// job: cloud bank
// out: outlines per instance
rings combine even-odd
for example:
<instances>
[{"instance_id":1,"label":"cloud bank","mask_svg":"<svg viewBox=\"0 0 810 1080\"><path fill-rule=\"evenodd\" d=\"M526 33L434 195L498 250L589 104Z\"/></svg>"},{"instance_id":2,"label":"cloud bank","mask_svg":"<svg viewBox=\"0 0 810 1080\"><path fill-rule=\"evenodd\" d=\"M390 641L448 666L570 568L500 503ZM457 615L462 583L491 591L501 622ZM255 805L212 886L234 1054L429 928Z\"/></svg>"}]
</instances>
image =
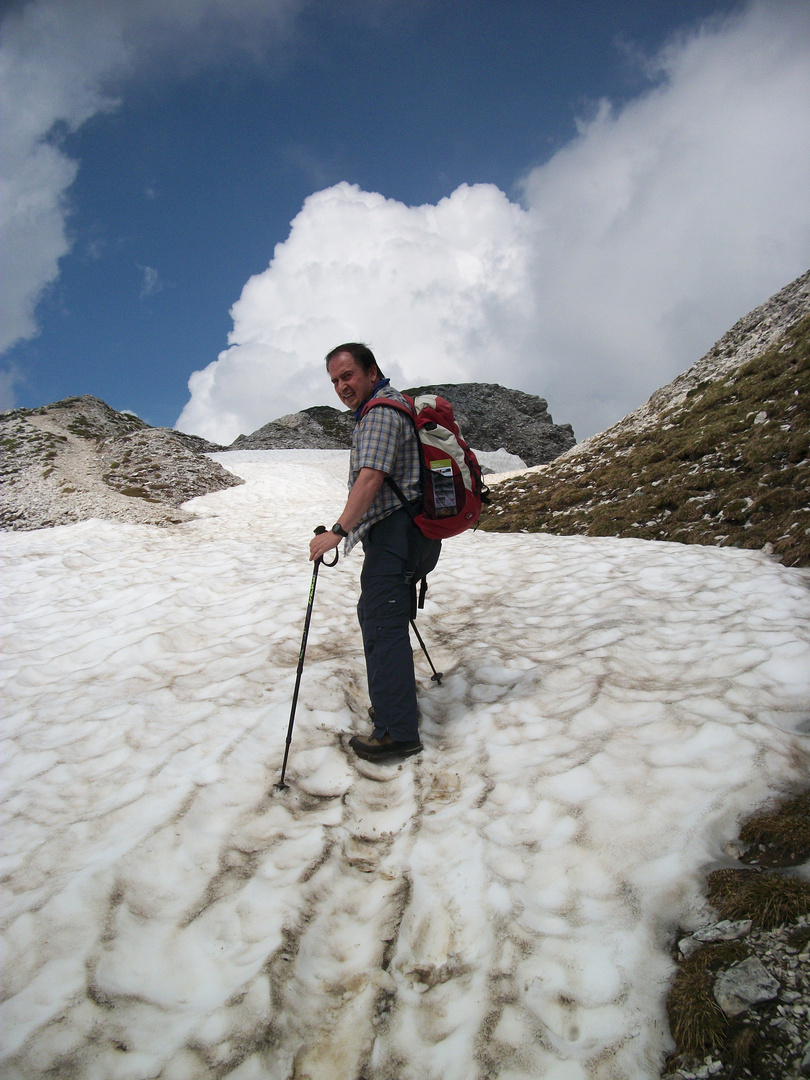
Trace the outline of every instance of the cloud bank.
<instances>
[{"instance_id":1,"label":"cloud bank","mask_svg":"<svg viewBox=\"0 0 810 1080\"><path fill-rule=\"evenodd\" d=\"M491 185L462 186L436 205L410 207L343 182L308 198L265 272L251 278L234 306L229 348L189 380L190 398L177 427L225 443L285 413L318 403L338 404L327 383L321 357L342 339L370 342L384 370L401 386L436 381L495 381L547 397L557 422L571 422L581 438L614 422L699 357L732 322L810 266L810 6L800 0L752 3L734 17L706 23L673 41L649 63L647 92L620 108L600 101L567 146L519 181L516 202Z\"/></svg>"},{"instance_id":2,"label":"cloud bank","mask_svg":"<svg viewBox=\"0 0 810 1080\"><path fill-rule=\"evenodd\" d=\"M59 262L70 250L68 191L80 166L65 153L60 143L66 133L74 132L93 116L118 107L116 92L135 74L165 64L169 54L173 72L223 60L236 51L257 53L284 34L300 4L299 0L119 0L34 0L10 8L0 27L0 127L3 133L3 152L0 161L0 246L4 271L0 280L0 353L37 333L35 308L44 291L59 275Z\"/></svg>"}]
</instances>

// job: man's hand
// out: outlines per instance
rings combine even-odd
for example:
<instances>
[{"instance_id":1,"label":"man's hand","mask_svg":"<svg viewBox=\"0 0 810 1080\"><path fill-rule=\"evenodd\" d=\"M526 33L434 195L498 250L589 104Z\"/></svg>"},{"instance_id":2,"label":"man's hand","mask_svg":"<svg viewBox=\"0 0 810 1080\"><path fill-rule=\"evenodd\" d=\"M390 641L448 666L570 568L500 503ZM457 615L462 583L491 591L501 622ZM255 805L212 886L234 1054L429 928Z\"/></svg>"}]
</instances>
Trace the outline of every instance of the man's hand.
<instances>
[{"instance_id":1,"label":"man's hand","mask_svg":"<svg viewBox=\"0 0 810 1080\"><path fill-rule=\"evenodd\" d=\"M336 548L340 544L341 540L340 536L330 531L326 531L315 536L310 542L310 554L309 561L315 561L323 557L325 553Z\"/></svg>"},{"instance_id":2,"label":"man's hand","mask_svg":"<svg viewBox=\"0 0 810 1080\"><path fill-rule=\"evenodd\" d=\"M352 487L346 504L338 520L347 533L360 522L373 501L385 479L385 473L366 467L362 467ZM310 543L310 561L314 561L339 545L341 537L331 532L325 532L315 537Z\"/></svg>"}]
</instances>

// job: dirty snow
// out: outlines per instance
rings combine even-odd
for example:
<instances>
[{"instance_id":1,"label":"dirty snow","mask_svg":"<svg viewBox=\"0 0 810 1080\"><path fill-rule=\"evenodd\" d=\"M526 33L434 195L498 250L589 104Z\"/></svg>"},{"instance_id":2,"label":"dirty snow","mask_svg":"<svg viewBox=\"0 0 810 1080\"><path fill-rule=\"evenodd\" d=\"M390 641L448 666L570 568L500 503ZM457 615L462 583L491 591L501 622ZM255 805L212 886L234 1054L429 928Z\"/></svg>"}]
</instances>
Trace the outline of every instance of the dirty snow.
<instances>
[{"instance_id":1,"label":"dirty snow","mask_svg":"<svg viewBox=\"0 0 810 1080\"><path fill-rule=\"evenodd\" d=\"M807 576L754 552L627 540L475 533L449 541L435 574L420 629L445 681L437 687L417 654L424 754L399 765L357 763L345 749L349 734L368 730L362 651L353 613L361 561L359 552L320 573L285 793L277 791L311 570L305 556L312 527L333 522L344 502L346 452L276 451L219 454L247 483L185 504L198 518L169 529L99 520L0 538L4 608L3 842L1 1076L13 1080L59 1075L97 1080L287 1080L484 1080L651 1080L670 1045L664 1008L673 933L710 921L700 902L701 877L751 808L806 781L810 684Z\"/></svg>"}]
</instances>

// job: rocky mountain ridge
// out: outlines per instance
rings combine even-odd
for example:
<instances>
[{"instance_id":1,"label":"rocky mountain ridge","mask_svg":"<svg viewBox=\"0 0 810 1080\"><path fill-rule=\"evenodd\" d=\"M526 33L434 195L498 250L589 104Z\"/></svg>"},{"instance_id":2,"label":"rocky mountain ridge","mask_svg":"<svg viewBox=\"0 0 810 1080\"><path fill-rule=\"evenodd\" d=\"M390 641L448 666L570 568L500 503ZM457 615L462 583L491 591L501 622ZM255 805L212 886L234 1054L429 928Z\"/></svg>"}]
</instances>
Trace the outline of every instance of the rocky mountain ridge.
<instances>
[{"instance_id":1,"label":"rocky mountain ridge","mask_svg":"<svg viewBox=\"0 0 810 1080\"><path fill-rule=\"evenodd\" d=\"M736 323L704 357L617 424L579 444L549 464L494 485L492 504L481 525L497 531L526 530L764 548L774 551L787 565L810 565L810 330L810 271Z\"/></svg>"},{"instance_id":2,"label":"rocky mountain ridge","mask_svg":"<svg viewBox=\"0 0 810 1080\"><path fill-rule=\"evenodd\" d=\"M95 517L164 525L188 520L193 516L179 507L189 499L244 482L204 454L223 448L202 439L165 428L154 428L131 414L119 413L99 399L89 395L67 399L38 409L18 409L0 415L0 528L26 530L71 523Z\"/></svg>"},{"instance_id":3,"label":"rocky mountain ridge","mask_svg":"<svg viewBox=\"0 0 810 1080\"><path fill-rule=\"evenodd\" d=\"M663 413L684 403L688 395L698 387L731 375L749 361L762 355L783 339L790 329L810 312L810 269L770 298L737 321L712 347L707 353L669 383L655 391L646 402L605 431L594 435L576 445L573 453L589 455L603 446L609 448L617 437L638 433L651 426L657 425Z\"/></svg>"},{"instance_id":4,"label":"rocky mountain ridge","mask_svg":"<svg viewBox=\"0 0 810 1080\"><path fill-rule=\"evenodd\" d=\"M528 467L547 462L576 444L571 424L556 425L548 411L548 403L542 398L495 384L468 383L464 384L441 384L404 389L411 396L438 394L450 401L465 440L477 450L493 452L503 449L521 458ZM335 449L349 448L354 427L353 414L326 406L317 406L274 420L249 435L239 435L231 449L266 449L299 448Z\"/></svg>"}]
</instances>

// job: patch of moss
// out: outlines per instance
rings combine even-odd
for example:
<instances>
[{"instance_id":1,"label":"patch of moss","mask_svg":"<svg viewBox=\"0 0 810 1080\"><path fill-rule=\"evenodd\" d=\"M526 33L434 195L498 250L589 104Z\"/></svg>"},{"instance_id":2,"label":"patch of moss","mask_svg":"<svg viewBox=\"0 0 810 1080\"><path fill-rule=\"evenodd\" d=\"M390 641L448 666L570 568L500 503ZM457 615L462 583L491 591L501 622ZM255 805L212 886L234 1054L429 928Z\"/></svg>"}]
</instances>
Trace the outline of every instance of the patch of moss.
<instances>
[{"instance_id":1,"label":"patch of moss","mask_svg":"<svg viewBox=\"0 0 810 1080\"><path fill-rule=\"evenodd\" d=\"M122 494L129 497L142 499L149 502L155 502L146 489L130 485L117 489Z\"/></svg>"},{"instance_id":2,"label":"patch of moss","mask_svg":"<svg viewBox=\"0 0 810 1080\"><path fill-rule=\"evenodd\" d=\"M810 789L785 803L762 811L747 821L740 831L740 837L745 843L753 845L754 850L746 856L746 861L767 865L793 866L805 862L810 856Z\"/></svg>"},{"instance_id":3,"label":"patch of moss","mask_svg":"<svg viewBox=\"0 0 810 1080\"><path fill-rule=\"evenodd\" d=\"M86 417L80 413L78 416L72 419L65 425L67 430L78 437L98 442L103 436L103 432Z\"/></svg>"}]
</instances>

